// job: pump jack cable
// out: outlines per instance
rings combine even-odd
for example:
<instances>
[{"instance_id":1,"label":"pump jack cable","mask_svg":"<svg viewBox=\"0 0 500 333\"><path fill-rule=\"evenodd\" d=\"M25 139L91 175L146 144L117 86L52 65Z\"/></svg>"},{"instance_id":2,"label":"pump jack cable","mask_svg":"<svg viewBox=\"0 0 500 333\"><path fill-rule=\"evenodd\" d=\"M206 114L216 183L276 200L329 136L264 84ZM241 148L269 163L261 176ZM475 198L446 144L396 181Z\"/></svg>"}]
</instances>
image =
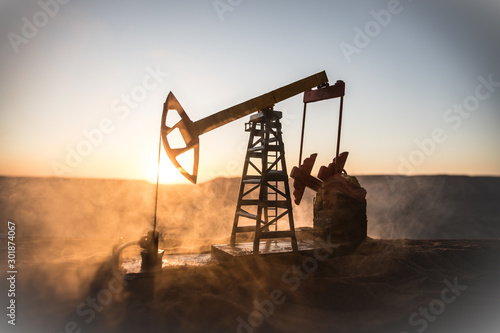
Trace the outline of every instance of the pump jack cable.
<instances>
[{"instance_id":1,"label":"pump jack cable","mask_svg":"<svg viewBox=\"0 0 500 333\"><path fill-rule=\"evenodd\" d=\"M153 233L157 232L156 231L157 219L157 207L158 197L159 183L160 165L161 145L161 130L160 128L159 145L158 153L157 172L156 190L155 199L155 207L154 216Z\"/></svg>"},{"instance_id":2,"label":"pump jack cable","mask_svg":"<svg viewBox=\"0 0 500 333\"><path fill-rule=\"evenodd\" d=\"M345 96L341 96L340 99L339 115L338 126L337 140L336 151L336 161L338 161L339 155L340 146L341 132L342 119L343 105L343 97Z\"/></svg>"},{"instance_id":3,"label":"pump jack cable","mask_svg":"<svg viewBox=\"0 0 500 333\"><path fill-rule=\"evenodd\" d=\"M303 115L302 125L301 134L300 146L299 153L299 158L298 165L300 168L302 161L303 143L304 139L305 123L306 117L306 113L307 103L304 102Z\"/></svg>"}]
</instances>

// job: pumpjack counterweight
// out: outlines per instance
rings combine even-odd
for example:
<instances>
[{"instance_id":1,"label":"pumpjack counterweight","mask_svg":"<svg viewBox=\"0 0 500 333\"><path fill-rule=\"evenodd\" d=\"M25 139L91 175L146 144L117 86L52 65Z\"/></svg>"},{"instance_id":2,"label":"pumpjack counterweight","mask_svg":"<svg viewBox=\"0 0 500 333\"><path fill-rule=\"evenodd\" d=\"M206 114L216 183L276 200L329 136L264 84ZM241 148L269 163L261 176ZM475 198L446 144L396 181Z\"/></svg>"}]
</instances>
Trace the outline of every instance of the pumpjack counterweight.
<instances>
[{"instance_id":1,"label":"pumpjack counterweight","mask_svg":"<svg viewBox=\"0 0 500 333\"><path fill-rule=\"evenodd\" d=\"M261 239L290 238L292 248L294 252L298 251L288 179L285 158L284 144L282 140L280 119L282 113L269 109L265 109L250 118L250 122L246 124L246 131L250 132L249 140L242 175L238 199L231 236L231 245L234 246L236 242L236 237L238 233L254 232L253 254L259 254ZM281 230L284 223L287 230Z\"/></svg>"}]
</instances>

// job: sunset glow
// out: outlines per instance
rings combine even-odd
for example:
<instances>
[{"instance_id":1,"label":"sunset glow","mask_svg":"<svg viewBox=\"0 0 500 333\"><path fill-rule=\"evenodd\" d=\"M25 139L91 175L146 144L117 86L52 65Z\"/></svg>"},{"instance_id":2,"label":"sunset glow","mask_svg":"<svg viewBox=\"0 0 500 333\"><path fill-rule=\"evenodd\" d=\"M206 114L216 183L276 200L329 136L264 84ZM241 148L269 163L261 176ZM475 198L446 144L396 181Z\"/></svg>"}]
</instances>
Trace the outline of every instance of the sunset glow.
<instances>
[{"instance_id":1,"label":"sunset glow","mask_svg":"<svg viewBox=\"0 0 500 333\"><path fill-rule=\"evenodd\" d=\"M166 154L162 154L160 163L159 174L159 183L189 183L186 179L181 173L171 162ZM146 180L152 183L157 183L157 178L158 164L153 160L150 164L148 164Z\"/></svg>"},{"instance_id":2,"label":"sunset glow","mask_svg":"<svg viewBox=\"0 0 500 333\"><path fill-rule=\"evenodd\" d=\"M38 3L11 2L0 23L4 36L0 50L2 81L0 88L1 175L13 175L147 179L155 182L158 133L164 102L169 92L173 92L191 120L195 121L325 69L331 85L340 79L346 83L341 148L350 152L347 166L357 174L435 174L500 175L500 159L497 148L500 137L500 74L498 38L498 4L469 4L452 11L453 4L439 6L420 2L402 2L388 17L387 3L304 2L290 4L246 3L220 14L210 2L186 3L155 2L142 7L137 4L92 4L73 2L61 6L55 16L44 15ZM243 127L247 117L200 136L199 182L219 176L240 176L248 134ZM305 154L318 153L318 163L329 163L335 151L337 109L326 102L308 108L305 138ZM297 163L302 117L302 96L298 95L277 104L275 108L285 113L282 122L287 162L290 167ZM161 181L182 182L184 178L169 162L168 158L162 158ZM47 16L47 20L28 37L24 36L32 19ZM249 45L258 45L267 52L249 52ZM172 113L171 126L179 116ZM300 47L306 38L308 47Z\"/></svg>"}]
</instances>

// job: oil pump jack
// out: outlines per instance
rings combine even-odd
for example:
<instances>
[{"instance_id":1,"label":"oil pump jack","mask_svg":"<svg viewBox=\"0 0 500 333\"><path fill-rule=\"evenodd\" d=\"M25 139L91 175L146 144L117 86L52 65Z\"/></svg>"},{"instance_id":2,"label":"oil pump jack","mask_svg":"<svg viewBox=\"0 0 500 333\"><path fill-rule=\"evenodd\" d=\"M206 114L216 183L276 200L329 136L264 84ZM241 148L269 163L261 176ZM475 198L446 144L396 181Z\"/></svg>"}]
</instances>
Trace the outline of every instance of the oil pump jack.
<instances>
[{"instance_id":1,"label":"oil pump jack","mask_svg":"<svg viewBox=\"0 0 500 333\"><path fill-rule=\"evenodd\" d=\"M327 74L323 71L308 77L193 122L173 94L170 92L164 105L161 127L161 135L164 148L172 162L185 177L194 184L197 180L199 157L199 136L247 115L253 114L244 129L249 133L249 138L231 236L230 245L235 246L237 234L251 232L255 234L253 242L253 253L258 254L261 239L290 238L292 251L298 251L295 232L289 183L280 123L281 112L273 110L275 104L296 95L306 92L304 103L339 97L343 98L345 83L339 80L334 86L329 86ZM178 161L178 156L192 150L194 154L192 172L188 172ZM170 144L169 135L178 130L184 141L184 147L173 148ZM174 126L167 126L167 119L170 112L176 112L181 118ZM307 184L307 178L297 183L295 193L300 196ZM287 230L279 230L278 225L283 226L284 223ZM301 156L303 136L302 132L301 149Z\"/></svg>"},{"instance_id":2,"label":"oil pump jack","mask_svg":"<svg viewBox=\"0 0 500 333\"><path fill-rule=\"evenodd\" d=\"M175 167L193 184L197 182L199 158L200 135L251 114L249 122L245 124L245 131L250 132L230 241L231 246L235 247L237 234L254 232L253 254L259 254L262 240L289 238L292 251L297 252L298 248L294 224L288 174L285 159L285 154L280 121L282 113L273 109L275 104L304 92L304 112L299 159L299 167L292 169L292 177L296 179L294 185L295 202L299 204L306 186L316 190L322 181L309 175L316 155L312 155L301 164L306 108L308 103L332 98L341 97L336 160L339 160L340 129L345 85L342 80L330 87L326 73L322 71L257 97L220 111L197 121L192 121L171 91L164 104L161 122L160 140L169 158ZM141 271L150 271L161 267L162 251L158 251L158 233L156 229L156 206L153 230L137 242L133 242L122 245L115 251L117 255L127 246L138 244L144 249L141 253L142 259ZM189 172L179 161L179 156L192 151L192 166ZM334 168L330 165L322 174L334 173L338 169L342 170L346 155L341 155L342 164ZM170 139L173 133L178 133L184 142L179 146L178 142L172 144ZM171 113L179 120L172 126L167 125ZM158 198L158 182L155 192Z\"/></svg>"}]
</instances>

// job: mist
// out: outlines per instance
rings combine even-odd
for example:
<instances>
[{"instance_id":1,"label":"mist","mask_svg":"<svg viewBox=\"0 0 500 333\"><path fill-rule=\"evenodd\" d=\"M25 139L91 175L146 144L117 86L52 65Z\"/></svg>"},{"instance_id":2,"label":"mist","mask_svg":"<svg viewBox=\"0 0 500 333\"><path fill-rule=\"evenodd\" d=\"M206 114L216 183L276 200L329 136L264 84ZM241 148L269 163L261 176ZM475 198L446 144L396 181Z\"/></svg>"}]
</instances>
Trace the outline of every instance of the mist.
<instances>
[{"instance_id":1,"label":"mist","mask_svg":"<svg viewBox=\"0 0 500 333\"><path fill-rule=\"evenodd\" d=\"M197 267L169 268L153 281L138 277L136 281L127 281L111 267L111 248L120 240L133 242L153 227L155 184L137 180L1 177L0 213L4 222L0 230L2 251L6 248L6 222L16 222L17 267L19 272L17 281L18 323L22 332L64 332L66 324L74 321L83 332L134 332L157 327L169 327L174 331L197 331L199 327L210 327L210 331L220 331L227 327L237 329L239 317L254 311L256 304L270 299L271 290L282 290L288 301L282 305L275 304L276 313L259 326L262 331L289 331L301 322L301 310L319 320L326 320L322 313L313 310L325 306L332 311L345 311L346 307L360 310L358 303L335 304L321 298L327 289L341 298L347 293L342 291L343 279L406 273L408 280L425 274L420 270L401 271L400 262L405 262L412 248L425 245L404 240L382 246L369 245L359 254L343 258L334 258L328 266L318 262L317 269L301 282L297 292L287 292L292 284L282 277L290 268L304 263L304 256L293 256L281 261L253 259L243 265L229 263ZM500 198L500 177L433 176L358 176L360 183L367 191L368 236L375 239L500 239L500 208L497 204ZM219 178L197 185L159 185L157 224L161 237L160 247L168 254L207 253L212 244L228 243L230 236L240 180L236 178ZM294 217L297 230L313 226L312 205L314 192L307 190L300 206L294 206ZM476 266L464 265L478 275L491 265L490 257L484 256ZM442 287L442 276L426 277L427 288L439 292ZM101 311L94 310L85 302L100 296L106 304ZM413 311L410 305L397 310L383 306L380 311L388 311L397 317ZM443 266L443 262L429 254L425 260L461 273L462 268ZM209 307L226 314L216 322L213 315L203 315ZM352 332L345 316L335 315L347 332ZM125 258L139 255L139 248L132 248L124 253ZM474 246L486 254L485 242ZM325 283L326 289L315 290L317 283ZM368 292L371 286L362 284L357 287ZM109 286L114 286L120 291L109 293ZM5 269L1 277L6 289ZM394 318L390 317L384 325L389 325ZM372 309L369 298L365 306ZM291 305L302 305L298 308L289 309ZM463 268L465 277L471 273ZM335 277L332 283L329 273ZM355 288L349 291L358 294Z\"/></svg>"}]
</instances>

